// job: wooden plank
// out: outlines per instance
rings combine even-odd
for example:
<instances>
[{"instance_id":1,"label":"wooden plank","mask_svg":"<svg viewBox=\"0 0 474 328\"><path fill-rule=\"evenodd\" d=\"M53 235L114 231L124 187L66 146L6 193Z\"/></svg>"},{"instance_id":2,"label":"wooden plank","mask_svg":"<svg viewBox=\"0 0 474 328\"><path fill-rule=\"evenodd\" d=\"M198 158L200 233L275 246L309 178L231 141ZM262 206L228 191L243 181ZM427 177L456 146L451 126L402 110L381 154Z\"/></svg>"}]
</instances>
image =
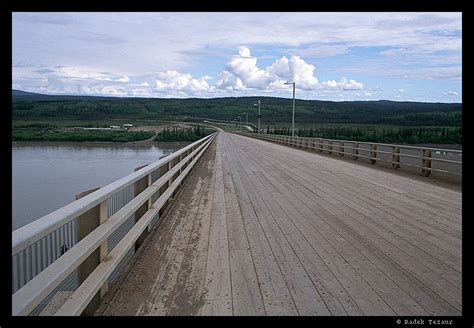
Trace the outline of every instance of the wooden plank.
<instances>
[{"instance_id":1,"label":"wooden plank","mask_svg":"<svg viewBox=\"0 0 474 328\"><path fill-rule=\"evenodd\" d=\"M371 288L360 278L357 282L352 281L350 286L357 286L348 291L352 294L359 291L358 298L359 302L363 302L360 306L356 305L340 282L334 275L321 257L305 238L305 237L292 222L296 217L300 215L293 211L290 216L282 209L289 210L291 204L285 202L284 197L278 197L272 200L272 197L278 194L275 190L262 190L261 195L267 195L266 202L274 213L274 218L281 218L278 222L282 228L303 264L308 273L316 285L319 292L323 295L323 299L333 315L347 315L349 310L350 315L362 314L360 308L368 314L382 313L389 314L394 314L387 306L384 312L380 310L380 305L371 303L364 300L378 299L376 294L361 297L360 292ZM332 254L329 261L337 263L340 258L343 264L348 263L340 256ZM246 173L253 178L252 181L258 181L263 174L259 176L252 176L250 172ZM348 274L338 278L343 281L347 280ZM262 189L266 187L260 183ZM320 245L316 245L319 251ZM246 167L252 166L247 163ZM282 203L286 205L281 207Z\"/></svg>"},{"instance_id":2,"label":"wooden plank","mask_svg":"<svg viewBox=\"0 0 474 328\"><path fill-rule=\"evenodd\" d=\"M227 156L228 148L222 150L222 163L225 203L226 213L229 244L231 275L233 315L265 315L265 310L254 263L239 204L237 199L235 189L230 174L230 170Z\"/></svg>"},{"instance_id":3,"label":"wooden plank","mask_svg":"<svg viewBox=\"0 0 474 328\"><path fill-rule=\"evenodd\" d=\"M201 315L233 315L230 260L229 247L227 228L222 165L221 148L220 138L218 138L216 144L216 160L215 171L216 177L213 192L213 202L209 235L209 241L206 274L206 286L207 292L205 298L205 303L200 311Z\"/></svg>"},{"instance_id":4,"label":"wooden plank","mask_svg":"<svg viewBox=\"0 0 474 328\"><path fill-rule=\"evenodd\" d=\"M278 315L297 315L298 313L293 299L286 284L285 279L282 273L266 236L259 222L250 200L249 196L245 189L240 177L234 166L233 161L229 161L229 170L234 184L235 190L243 216L244 226L246 231L258 278L266 314L275 316Z\"/></svg>"},{"instance_id":5,"label":"wooden plank","mask_svg":"<svg viewBox=\"0 0 474 328\"><path fill-rule=\"evenodd\" d=\"M318 185L316 183L319 183L320 186L321 182L319 179L314 179L315 181L315 184L310 187L313 188L318 187ZM281 181L288 180L288 176L280 176L279 179L283 180ZM301 179L301 183L305 183L307 181L308 177L306 175L305 177L302 181ZM259 149L260 156L264 155L266 154L262 154L262 149ZM301 159L295 159L295 161L298 160L298 163L301 164ZM279 153L280 160L279 164L281 164L281 152L280 155ZM292 158L295 158L295 154L292 153ZM340 188L341 190L341 186L337 186L339 191ZM275 153L275 151L276 150L272 149L272 152ZM334 184L334 180L330 181ZM249 150L250 149L253 147L249 146ZM289 171L288 169L287 171ZM334 203L333 201L332 203ZM313 201L314 203L314 200Z\"/></svg>"},{"instance_id":6,"label":"wooden plank","mask_svg":"<svg viewBox=\"0 0 474 328\"><path fill-rule=\"evenodd\" d=\"M262 227L267 235L268 240L280 266L289 289L300 315L329 315L330 313L321 298L319 294L304 268L283 234L276 224L270 212L260 197L260 194L245 175L240 175L248 192L253 206Z\"/></svg>"}]
</instances>

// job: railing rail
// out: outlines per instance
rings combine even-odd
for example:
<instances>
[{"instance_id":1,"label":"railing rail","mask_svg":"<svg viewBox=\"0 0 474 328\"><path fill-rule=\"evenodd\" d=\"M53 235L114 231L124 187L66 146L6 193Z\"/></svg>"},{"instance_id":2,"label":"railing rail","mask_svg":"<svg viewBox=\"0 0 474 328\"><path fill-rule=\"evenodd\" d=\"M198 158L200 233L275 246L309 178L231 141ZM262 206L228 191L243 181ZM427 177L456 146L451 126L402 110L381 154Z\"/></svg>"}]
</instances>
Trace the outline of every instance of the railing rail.
<instances>
[{"instance_id":1,"label":"railing rail","mask_svg":"<svg viewBox=\"0 0 474 328\"><path fill-rule=\"evenodd\" d=\"M48 236L72 221L79 225L77 242L38 273L23 284L12 296L12 315L28 315L55 290L68 277L79 270L79 285L57 312L61 315L79 315L89 306L93 299L102 298L107 290L108 279L128 252L135 244L135 249L139 247L152 224L174 194L195 164L215 138L216 132L170 155L148 165L127 176L89 194L17 230L12 233L12 258L22 254L26 250L36 246ZM110 208L112 199L125 189L134 188L134 197L126 200L112 213ZM112 248L107 243L111 236L127 222L134 218L134 222L130 229Z\"/></svg>"},{"instance_id":2,"label":"railing rail","mask_svg":"<svg viewBox=\"0 0 474 328\"><path fill-rule=\"evenodd\" d=\"M235 133L255 138L274 142L294 147L313 151L326 152L329 154L338 154L341 156L350 156L355 160L362 158L368 159L373 165L377 162L384 162L392 165L395 170L403 166L420 168L423 175L428 176L433 172L439 172L456 176L461 176L462 156L462 150L445 149L430 147L414 146L382 143L366 142L347 140L305 137L294 137L285 135L261 134L241 132ZM449 155L455 157L461 157L461 160L434 157L433 154L438 154ZM435 168L432 166L433 162L444 163L447 167L449 165L458 167ZM402 162L401 158L417 160L420 162L415 162L409 163L408 161ZM383 149L385 148L392 149L389 151ZM385 160L381 155L386 155Z\"/></svg>"}]
</instances>

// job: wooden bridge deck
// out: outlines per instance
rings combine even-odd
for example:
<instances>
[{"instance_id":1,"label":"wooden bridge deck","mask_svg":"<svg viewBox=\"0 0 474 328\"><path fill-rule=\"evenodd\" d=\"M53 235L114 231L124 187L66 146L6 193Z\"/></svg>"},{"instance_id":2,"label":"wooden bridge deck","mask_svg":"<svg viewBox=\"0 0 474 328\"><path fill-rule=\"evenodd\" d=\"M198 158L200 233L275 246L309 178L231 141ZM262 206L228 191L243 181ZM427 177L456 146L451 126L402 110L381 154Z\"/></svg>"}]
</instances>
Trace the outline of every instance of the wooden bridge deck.
<instances>
[{"instance_id":1,"label":"wooden bridge deck","mask_svg":"<svg viewBox=\"0 0 474 328\"><path fill-rule=\"evenodd\" d=\"M104 300L96 315L461 315L461 192L392 173L263 141L221 132L201 161L139 256L133 268L121 285Z\"/></svg>"}]
</instances>

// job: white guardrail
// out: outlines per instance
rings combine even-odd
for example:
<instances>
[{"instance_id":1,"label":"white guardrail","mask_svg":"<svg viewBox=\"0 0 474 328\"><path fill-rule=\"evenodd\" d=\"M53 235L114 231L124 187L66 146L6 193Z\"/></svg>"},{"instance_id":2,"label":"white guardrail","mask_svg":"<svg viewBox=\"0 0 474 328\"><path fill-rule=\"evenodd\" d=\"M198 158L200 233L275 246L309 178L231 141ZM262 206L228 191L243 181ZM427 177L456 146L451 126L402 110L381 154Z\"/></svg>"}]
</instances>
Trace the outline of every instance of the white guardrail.
<instances>
[{"instance_id":1,"label":"white guardrail","mask_svg":"<svg viewBox=\"0 0 474 328\"><path fill-rule=\"evenodd\" d=\"M144 239L190 171L215 138L218 132L203 138L104 187L78 195L77 200L35 221L12 232L12 316L37 315L57 315L64 316L92 314L107 291L109 283L143 242Z\"/></svg>"},{"instance_id":2,"label":"white guardrail","mask_svg":"<svg viewBox=\"0 0 474 328\"><path fill-rule=\"evenodd\" d=\"M456 176L462 176L462 151L458 150L391 144L330 139L307 137L295 137L284 135L276 135L260 133L245 133L239 132L238 134L269 141L293 147L330 154L338 154L341 156L349 156L356 160L361 158L369 160L372 165L378 162L384 162L390 164L392 168L397 169L403 166L421 169L422 175L429 176L433 171ZM432 163L438 163L436 168Z\"/></svg>"}]
</instances>

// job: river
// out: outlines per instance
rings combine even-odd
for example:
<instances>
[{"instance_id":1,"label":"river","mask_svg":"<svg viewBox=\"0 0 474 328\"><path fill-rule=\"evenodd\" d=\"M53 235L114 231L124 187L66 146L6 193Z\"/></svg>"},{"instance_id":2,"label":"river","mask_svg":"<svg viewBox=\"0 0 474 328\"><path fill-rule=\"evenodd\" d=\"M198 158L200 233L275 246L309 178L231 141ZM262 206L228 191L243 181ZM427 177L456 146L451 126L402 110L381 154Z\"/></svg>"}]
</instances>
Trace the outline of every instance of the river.
<instances>
[{"instance_id":1,"label":"river","mask_svg":"<svg viewBox=\"0 0 474 328\"><path fill-rule=\"evenodd\" d=\"M119 145L108 143L76 143L54 142L14 142L12 146L12 230L17 229L75 200L75 194L97 187L102 187L133 172L134 168L143 165L148 164L183 147L189 143L159 143L151 145Z\"/></svg>"}]
</instances>

